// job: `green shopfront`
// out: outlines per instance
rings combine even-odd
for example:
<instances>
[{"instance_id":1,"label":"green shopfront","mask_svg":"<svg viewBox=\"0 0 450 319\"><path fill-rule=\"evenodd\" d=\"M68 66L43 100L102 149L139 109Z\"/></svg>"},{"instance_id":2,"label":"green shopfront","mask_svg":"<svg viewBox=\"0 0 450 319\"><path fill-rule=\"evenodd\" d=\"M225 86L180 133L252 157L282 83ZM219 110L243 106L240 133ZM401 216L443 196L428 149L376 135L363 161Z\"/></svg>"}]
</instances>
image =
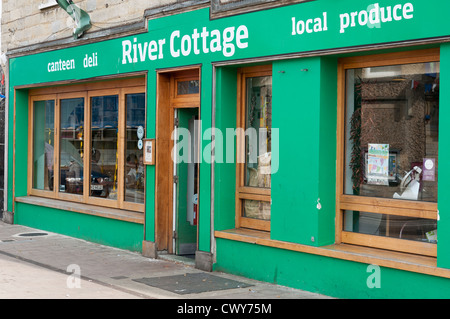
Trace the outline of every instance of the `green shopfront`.
<instances>
[{"instance_id":1,"label":"green shopfront","mask_svg":"<svg viewBox=\"0 0 450 319\"><path fill-rule=\"evenodd\" d=\"M221 271L342 298L449 298L450 290L450 191L444 163L450 162L450 154L443 145L450 144L450 115L443 106L450 97L450 27L447 22L450 3L440 0L331 1L318 0L211 20L209 8L149 20L147 33L9 58L8 177L7 205L16 223L139 252L154 258L160 254L195 255L196 267Z\"/></svg>"}]
</instances>

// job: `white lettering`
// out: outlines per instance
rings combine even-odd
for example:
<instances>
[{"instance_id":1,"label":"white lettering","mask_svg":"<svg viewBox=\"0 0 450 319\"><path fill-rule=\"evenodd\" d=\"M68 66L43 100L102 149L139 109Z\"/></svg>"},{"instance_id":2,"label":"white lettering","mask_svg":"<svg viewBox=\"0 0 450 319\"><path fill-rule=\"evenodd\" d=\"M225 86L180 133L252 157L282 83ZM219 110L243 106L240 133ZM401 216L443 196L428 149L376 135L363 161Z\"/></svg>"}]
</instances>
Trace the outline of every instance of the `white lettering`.
<instances>
[{"instance_id":1,"label":"white lettering","mask_svg":"<svg viewBox=\"0 0 450 319\"><path fill-rule=\"evenodd\" d=\"M213 52L221 51L222 50L220 38L220 31L218 30L214 30L212 31L211 32L211 37L214 37L212 41L210 43L210 51Z\"/></svg>"},{"instance_id":2,"label":"white lettering","mask_svg":"<svg viewBox=\"0 0 450 319\"><path fill-rule=\"evenodd\" d=\"M181 46L181 51L183 55L184 56L188 56L191 52L191 38L189 35L185 35L182 37Z\"/></svg>"},{"instance_id":3,"label":"white lettering","mask_svg":"<svg viewBox=\"0 0 450 319\"><path fill-rule=\"evenodd\" d=\"M145 60L146 53L149 43L145 42L143 44L141 43L138 44L139 54L140 60L141 62ZM154 42L156 41L151 41Z\"/></svg>"},{"instance_id":4,"label":"white lettering","mask_svg":"<svg viewBox=\"0 0 450 319\"><path fill-rule=\"evenodd\" d=\"M394 8L394 20L399 21L403 18L402 17L400 14L400 16L397 14L400 9L401 11L402 7L401 5L395 5Z\"/></svg>"},{"instance_id":5,"label":"white lettering","mask_svg":"<svg viewBox=\"0 0 450 319\"><path fill-rule=\"evenodd\" d=\"M163 45L164 45L166 41L165 39L161 39L159 40L158 41L159 49L159 53L158 57L159 59L163 59Z\"/></svg>"},{"instance_id":6,"label":"white lettering","mask_svg":"<svg viewBox=\"0 0 450 319\"><path fill-rule=\"evenodd\" d=\"M83 67L86 68L94 67L98 65L97 58L97 53L93 53L92 56L86 54L84 59L83 60Z\"/></svg>"},{"instance_id":7,"label":"white lettering","mask_svg":"<svg viewBox=\"0 0 450 319\"><path fill-rule=\"evenodd\" d=\"M346 28L348 28L350 24L350 20L348 12L340 15L340 33L344 33Z\"/></svg>"},{"instance_id":8,"label":"white lettering","mask_svg":"<svg viewBox=\"0 0 450 319\"><path fill-rule=\"evenodd\" d=\"M194 54L196 54L196 55L200 54L200 50L198 48L198 39L200 38L200 34L197 32L197 28L196 30L195 28L192 36L194 49L192 50L194 50Z\"/></svg>"},{"instance_id":9,"label":"white lettering","mask_svg":"<svg viewBox=\"0 0 450 319\"><path fill-rule=\"evenodd\" d=\"M136 50L137 43L136 45L137 40L135 37L133 40L134 44L133 45L133 52L134 54L133 59L133 63L136 63L137 61L137 48Z\"/></svg>"},{"instance_id":10,"label":"white lettering","mask_svg":"<svg viewBox=\"0 0 450 319\"><path fill-rule=\"evenodd\" d=\"M292 22L292 31L291 35L294 35L292 36L296 35L296 28L295 17L293 17L291 18Z\"/></svg>"},{"instance_id":11,"label":"white lettering","mask_svg":"<svg viewBox=\"0 0 450 319\"><path fill-rule=\"evenodd\" d=\"M244 25L242 25L238 27L236 33L236 43L238 48L243 49L248 47L248 42L242 42L242 40L247 39L248 39L248 30L246 26Z\"/></svg>"},{"instance_id":12,"label":"white lettering","mask_svg":"<svg viewBox=\"0 0 450 319\"><path fill-rule=\"evenodd\" d=\"M413 5L410 3L408 3L404 5L403 10L403 18L406 19L411 19L413 18L413 14L412 14L414 10Z\"/></svg>"},{"instance_id":13,"label":"white lettering","mask_svg":"<svg viewBox=\"0 0 450 319\"><path fill-rule=\"evenodd\" d=\"M153 40L149 42L148 47L148 56L151 61L153 61L157 59L157 56L152 53L156 53L158 49L156 41Z\"/></svg>"},{"instance_id":14,"label":"white lettering","mask_svg":"<svg viewBox=\"0 0 450 319\"><path fill-rule=\"evenodd\" d=\"M311 33L314 31L310 28L310 24L314 21L312 19L308 19L306 22L306 31L307 33Z\"/></svg>"},{"instance_id":15,"label":"white lettering","mask_svg":"<svg viewBox=\"0 0 450 319\"><path fill-rule=\"evenodd\" d=\"M303 34L305 30L305 24L303 20L299 20L297 23L297 33L299 34Z\"/></svg>"},{"instance_id":16,"label":"white lettering","mask_svg":"<svg viewBox=\"0 0 450 319\"><path fill-rule=\"evenodd\" d=\"M248 47L249 32L245 24L238 27L230 26L221 31L217 29L209 31L206 27L202 27L201 32L199 28L193 29L192 33L183 34L180 30L175 30L170 34L169 41L169 50L172 57L177 58L183 56L187 57L193 54L198 55L202 53L206 54L216 52L221 52L226 57L232 57L236 52L236 48L240 49L244 49ZM153 40L140 42L136 36L133 40L126 40L122 41L122 64L150 61L154 61L158 59L163 59L164 55L164 47L166 39ZM88 57L86 63L89 64ZM318 27L314 26L315 30Z\"/></svg>"},{"instance_id":17,"label":"white lettering","mask_svg":"<svg viewBox=\"0 0 450 319\"><path fill-rule=\"evenodd\" d=\"M414 16L414 8L412 3L401 4L397 4L394 6L380 7L379 2L369 6L367 10L363 10L349 13L344 13L340 14L340 33L345 33L345 30L350 27L354 27L358 24L361 26L367 26L371 28L376 27L380 27L380 22L382 23L412 19ZM356 22L356 17L358 18Z\"/></svg>"},{"instance_id":18,"label":"white lettering","mask_svg":"<svg viewBox=\"0 0 450 319\"><path fill-rule=\"evenodd\" d=\"M59 59L58 61L50 62L47 65L47 70L50 74L50 72L65 71L75 69L75 60L73 59L67 60L63 60Z\"/></svg>"},{"instance_id":19,"label":"white lettering","mask_svg":"<svg viewBox=\"0 0 450 319\"><path fill-rule=\"evenodd\" d=\"M235 31L234 33L235 29L234 27L229 27L223 30L223 53L225 57L231 57L234 55L235 51L235 46L230 42L234 40Z\"/></svg>"},{"instance_id":20,"label":"white lettering","mask_svg":"<svg viewBox=\"0 0 450 319\"><path fill-rule=\"evenodd\" d=\"M369 11L369 23L373 25L380 23L380 14L379 3L375 4L373 8Z\"/></svg>"},{"instance_id":21,"label":"white lettering","mask_svg":"<svg viewBox=\"0 0 450 319\"><path fill-rule=\"evenodd\" d=\"M127 40L126 40L122 41L123 52L122 55L122 64L131 63L132 63L131 54L131 41Z\"/></svg>"},{"instance_id":22,"label":"white lettering","mask_svg":"<svg viewBox=\"0 0 450 319\"><path fill-rule=\"evenodd\" d=\"M297 35L295 34L301 35L305 33L306 30L306 33L310 34L318 32L327 31L327 13L323 12L322 16L320 17L306 19L306 23L304 20L298 20L296 23L296 18L292 16L292 35Z\"/></svg>"},{"instance_id":23,"label":"white lettering","mask_svg":"<svg viewBox=\"0 0 450 319\"><path fill-rule=\"evenodd\" d=\"M389 5L386 9L387 17L385 15L385 8L381 8L381 20L383 23L390 22L392 21L391 8Z\"/></svg>"},{"instance_id":24,"label":"white lettering","mask_svg":"<svg viewBox=\"0 0 450 319\"><path fill-rule=\"evenodd\" d=\"M177 31L172 32L170 39L170 50L172 57L179 57L180 55L180 54L179 50L174 50L174 41L175 37L179 38L180 36L180 31L176 30Z\"/></svg>"},{"instance_id":25,"label":"white lettering","mask_svg":"<svg viewBox=\"0 0 450 319\"><path fill-rule=\"evenodd\" d=\"M201 35L202 39L203 54L204 53L209 53L209 50L207 46L207 42L206 40L209 35L209 32L208 32L206 27L203 27Z\"/></svg>"},{"instance_id":26,"label":"white lettering","mask_svg":"<svg viewBox=\"0 0 450 319\"><path fill-rule=\"evenodd\" d=\"M368 16L367 11L361 11L358 16L358 21L361 26L362 26L366 25L368 20Z\"/></svg>"}]
</instances>

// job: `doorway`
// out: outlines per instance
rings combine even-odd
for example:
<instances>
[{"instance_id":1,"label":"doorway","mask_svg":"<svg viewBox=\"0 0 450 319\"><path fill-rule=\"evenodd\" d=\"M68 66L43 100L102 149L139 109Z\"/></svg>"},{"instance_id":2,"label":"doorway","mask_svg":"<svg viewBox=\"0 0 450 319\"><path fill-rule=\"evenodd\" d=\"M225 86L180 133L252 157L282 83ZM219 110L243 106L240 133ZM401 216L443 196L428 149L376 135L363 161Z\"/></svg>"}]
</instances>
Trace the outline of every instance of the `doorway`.
<instances>
[{"instance_id":1,"label":"doorway","mask_svg":"<svg viewBox=\"0 0 450 319\"><path fill-rule=\"evenodd\" d=\"M174 110L174 135L173 162L174 166L173 173L173 217L174 223L173 228L174 234L173 238L174 254L191 257L195 256L195 252L197 247L198 201L198 192L199 188L198 179L198 156L199 146L198 139L199 133L198 108L178 108Z\"/></svg>"},{"instance_id":2,"label":"doorway","mask_svg":"<svg viewBox=\"0 0 450 319\"><path fill-rule=\"evenodd\" d=\"M199 206L199 167L198 163L199 147L200 93L200 68L158 72L157 79L156 150L155 223L155 236L156 248L159 254L164 253L194 257L198 244L198 227L199 217L197 213Z\"/></svg>"}]
</instances>

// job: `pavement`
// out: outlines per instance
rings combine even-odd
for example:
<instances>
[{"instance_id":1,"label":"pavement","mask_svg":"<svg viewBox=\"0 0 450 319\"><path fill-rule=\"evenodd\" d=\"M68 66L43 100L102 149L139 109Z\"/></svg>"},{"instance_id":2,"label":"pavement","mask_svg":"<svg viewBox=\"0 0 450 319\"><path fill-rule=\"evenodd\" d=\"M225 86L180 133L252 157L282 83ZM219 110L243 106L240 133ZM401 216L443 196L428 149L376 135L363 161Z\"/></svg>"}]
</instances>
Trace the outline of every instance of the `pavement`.
<instances>
[{"instance_id":1,"label":"pavement","mask_svg":"<svg viewBox=\"0 0 450 319\"><path fill-rule=\"evenodd\" d=\"M177 299L181 300L196 299L329 299L329 297L300 290L254 280L220 272L207 272L196 269L192 259L161 255L158 259L147 258L138 253L106 246L62 235L18 225L7 224L0 221L0 299Z\"/></svg>"}]
</instances>

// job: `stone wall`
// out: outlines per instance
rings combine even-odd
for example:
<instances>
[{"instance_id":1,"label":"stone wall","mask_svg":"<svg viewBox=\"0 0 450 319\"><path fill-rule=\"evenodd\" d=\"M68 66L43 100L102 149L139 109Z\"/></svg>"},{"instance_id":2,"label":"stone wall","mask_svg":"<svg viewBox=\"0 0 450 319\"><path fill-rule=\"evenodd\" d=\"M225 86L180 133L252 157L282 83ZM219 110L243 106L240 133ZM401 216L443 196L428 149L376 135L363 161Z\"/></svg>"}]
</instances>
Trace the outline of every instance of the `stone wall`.
<instances>
[{"instance_id":1,"label":"stone wall","mask_svg":"<svg viewBox=\"0 0 450 319\"><path fill-rule=\"evenodd\" d=\"M58 6L54 0L36 0L32 1L18 0L3 0L2 15L2 51L7 52L14 49L44 42L71 37L74 24L72 19L63 9ZM131 1L123 0L83 0L79 1L75 0L74 3L90 15L92 26L88 33L104 30L144 20L144 11L149 8L154 8L163 6L178 2L177 0L135 0ZM53 1L55 5L39 9L44 5Z\"/></svg>"}]
</instances>

